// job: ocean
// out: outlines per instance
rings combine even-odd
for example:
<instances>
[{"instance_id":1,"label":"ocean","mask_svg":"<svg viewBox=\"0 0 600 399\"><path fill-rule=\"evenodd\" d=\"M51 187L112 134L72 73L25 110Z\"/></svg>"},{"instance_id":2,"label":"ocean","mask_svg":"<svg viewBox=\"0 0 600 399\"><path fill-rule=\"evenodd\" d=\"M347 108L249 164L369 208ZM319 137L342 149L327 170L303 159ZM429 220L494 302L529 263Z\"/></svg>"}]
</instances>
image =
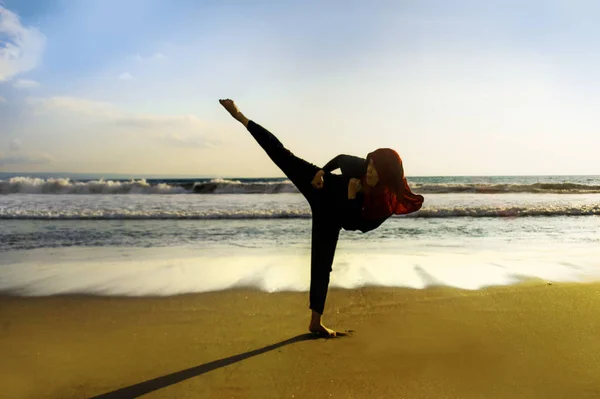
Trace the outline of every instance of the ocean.
<instances>
[{"instance_id":1,"label":"ocean","mask_svg":"<svg viewBox=\"0 0 600 399\"><path fill-rule=\"evenodd\" d=\"M273 178L121 179L58 175L0 175L0 293L31 296L78 293L82 294L132 296L160 296L248 287L268 292L309 290L310 211L306 202L287 179ZM538 279L550 282L586 282L600 279L600 176L459 176L451 177L408 177L412 189L426 198L422 209L414 214L390 217L379 229L366 233L341 231L329 287L348 288L375 286L421 288L438 285L472 289Z\"/></svg>"}]
</instances>

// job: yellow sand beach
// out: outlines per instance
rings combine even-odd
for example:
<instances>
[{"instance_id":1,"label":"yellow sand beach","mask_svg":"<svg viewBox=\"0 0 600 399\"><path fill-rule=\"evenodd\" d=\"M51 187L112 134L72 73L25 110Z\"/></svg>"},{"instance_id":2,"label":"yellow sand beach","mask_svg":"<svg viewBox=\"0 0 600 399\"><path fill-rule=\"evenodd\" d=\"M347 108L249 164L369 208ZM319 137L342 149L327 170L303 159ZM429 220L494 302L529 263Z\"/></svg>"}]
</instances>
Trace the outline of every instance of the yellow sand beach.
<instances>
[{"instance_id":1,"label":"yellow sand beach","mask_svg":"<svg viewBox=\"0 0 600 399\"><path fill-rule=\"evenodd\" d=\"M309 317L306 293L272 293L241 290L160 298L125 298L70 296L28 298L0 297L0 398L62 398L111 397L192 398L599 398L600 390L600 284L558 284L534 283L469 291L446 288L433 288L422 290L375 288L330 291L325 316L325 324L340 331L354 330L349 336L336 339L314 339L306 333Z\"/></svg>"}]
</instances>

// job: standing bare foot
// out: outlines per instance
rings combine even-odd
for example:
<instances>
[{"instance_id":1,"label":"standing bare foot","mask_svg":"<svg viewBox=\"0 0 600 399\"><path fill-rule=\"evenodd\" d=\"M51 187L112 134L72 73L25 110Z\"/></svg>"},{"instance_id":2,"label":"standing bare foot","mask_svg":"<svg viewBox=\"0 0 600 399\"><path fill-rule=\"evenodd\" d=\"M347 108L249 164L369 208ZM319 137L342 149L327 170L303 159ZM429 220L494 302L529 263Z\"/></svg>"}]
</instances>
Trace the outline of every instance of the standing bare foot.
<instances>
[{"instance_id":1,"label":"standing bare foot","mask_svg":"<svg viewBox=\"0 0 600 399\"><path fill-rule=\"evenodd\" d=\"M240 112L238 107L236 105L233 100L229 99L220 99L219 102L230 114L232 117L240 122L246 127L247 127L249 120Z\"/></svg>"},{"instance_id":2,"label":"standing bare foot","mask_svg":"<svg viewBox=\"0 0 600 399\"><path fill-rule=\"evenodd\" d=\"M337 333L333 330L326 327L322 324L320 324L316 326L310 325L309 327L309 331L313 333L320 334L330 337L336 337Z\"/></svg>"},{"instance_id":3,"label":"standing bare foot","mask_svg":"<svg viewBox=\"0 0 600 399\"><path fill-rule=\"evenodd\" d=\"M337 333L333 330L326 327L322 324L322 315L314 311L312 311L311 321L309 325L309 331L313 333L321 334L330 337L336 337Z\"/></svg>"}]
</instances>

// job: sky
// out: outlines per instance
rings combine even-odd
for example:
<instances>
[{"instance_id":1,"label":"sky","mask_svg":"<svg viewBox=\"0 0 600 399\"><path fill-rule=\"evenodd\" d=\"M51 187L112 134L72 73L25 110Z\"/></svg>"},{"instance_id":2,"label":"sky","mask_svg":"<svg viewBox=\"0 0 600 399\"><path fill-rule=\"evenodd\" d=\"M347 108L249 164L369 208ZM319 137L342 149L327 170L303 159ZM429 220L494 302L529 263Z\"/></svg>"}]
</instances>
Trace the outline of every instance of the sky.
<instances>
[{"instance_id":1,"label":"sky","mask_svg":"<svg viewBox=\"0 0 600 399\"><path fill-rule=\"evenodd\" d=\"M499 1L361 1L179 0L171 2L155 0L0 0L0 172L51 172L230 177L279 177L283 176L241 124L233 120L219 105L218 98L233 98L247 117L269 129L295 154L319 166L340 153L362 156L384 146L399 151L407 176L494 175L599 175L600 110L600 3L596 1L507 0Z\"/></svg>"}]
</instances>

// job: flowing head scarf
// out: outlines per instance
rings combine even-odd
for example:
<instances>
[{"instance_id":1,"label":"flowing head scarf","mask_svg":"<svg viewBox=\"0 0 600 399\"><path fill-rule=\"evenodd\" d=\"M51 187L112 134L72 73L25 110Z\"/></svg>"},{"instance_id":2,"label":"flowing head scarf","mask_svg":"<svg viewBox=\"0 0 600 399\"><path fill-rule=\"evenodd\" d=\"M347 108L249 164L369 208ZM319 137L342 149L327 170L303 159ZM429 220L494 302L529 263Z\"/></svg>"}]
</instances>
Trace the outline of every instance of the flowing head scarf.
<instances>
[{"instance_id":1,"label":"flowing head scarf","mask_svg":"<svg viewBox=\"0 0 600 399\"><path fill-rule=\"evenodd\" d=\"M373 187L366 184L366 176L362 177L361 181L364 193L364 208L362 212L363 217L370 219L386 218L394 214L406 214L414 212L420 209L424 200L423 196L411 192L405 177L401 158L395 150L387 148L382 148L368 154L367 161L372 160L378 175L379 181L377 185Z\"/></svg>"}]
</instances>

